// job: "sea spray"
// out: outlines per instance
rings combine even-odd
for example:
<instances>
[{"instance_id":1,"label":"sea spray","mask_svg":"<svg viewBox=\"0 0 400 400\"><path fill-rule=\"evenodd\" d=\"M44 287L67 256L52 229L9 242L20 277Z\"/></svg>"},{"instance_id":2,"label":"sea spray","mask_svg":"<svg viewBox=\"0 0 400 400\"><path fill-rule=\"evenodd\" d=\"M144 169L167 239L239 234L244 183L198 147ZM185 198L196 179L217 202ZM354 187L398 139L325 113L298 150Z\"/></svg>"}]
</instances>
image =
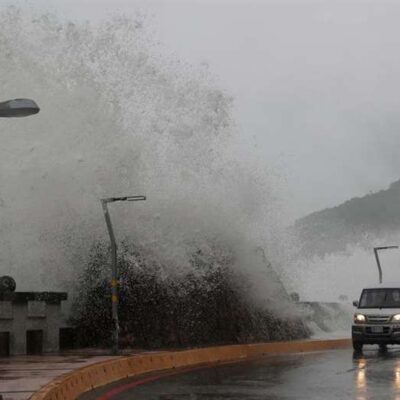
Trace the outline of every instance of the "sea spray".
<instances>
[{"instance_id":1,"label":"sea spray","mask_svg":"<svg viewBox=\"0 0 400 400\"><path fill-rule=\"evenodd\" d=\"M140 17L134 20L118 17L97 24L61 22L54 16L9 7L1 9L0 56L2 97L7 98L25 96L34 98L41 105L41 113L33 119L1 121L2 145L0 149L1 212L0 219L2 273L15 275L19 289L72 289L75 278L90 259L90 250L94 243L109 246L99 200L105 196L146 194L149 200L136 204L113 204L111 211L119 242L124 239L144 249L151 249L151 254L163 268L166 276L187 274L192 266L192 256L200 249L204 257L212 257L215 251L225 252L226 247L234 257L233 267L250 277L250 292L253 300L276 311L294 313L270 265L278 265L276 245L281 242L280 201L274 185L275 175L263 161L243 152L238 143L239 132L231 117L232 99L218 87L217 79L206 69L193 67L165 54L146 28L147 20ZM263 262L256 250L263 248L269 263Z\"/></svg>"},{"instance_id":2,"label":"sea spray","mask_svg":"<svg viewBox=\"0 0 400 400\"><path fill-rule=\"evenodd\" d=\"M254 301L248 294L254 286L251 277L243 271L232 268L235 256L227 250L204 254L200 249L191 256L191 268L178 276L164 273L165 267L147 251L122 244L119 252L118 265L121 275L119 310L120 334L120 342L123 347L158 348L166 346L181 347L235 343L249 343L263 341L293 339L307 337L309 331L306 325L300 318L309 311L300 312L298 308L296 315L275 310L270 306L276 303L276 298L267 304ZM107 265L108 253L102 244L93 247L89 263L78 280L79 295L75 297L71 315L71 324L76 328L77 346L109 346L112 335L111 306L111 294L108 282L109 271ZM281 290L274 274L270 270L269 277ZM282 294L277 291L268 295L282 298ZM291 308L287 301L283 303Z\"/></svg>"}]
</instances>

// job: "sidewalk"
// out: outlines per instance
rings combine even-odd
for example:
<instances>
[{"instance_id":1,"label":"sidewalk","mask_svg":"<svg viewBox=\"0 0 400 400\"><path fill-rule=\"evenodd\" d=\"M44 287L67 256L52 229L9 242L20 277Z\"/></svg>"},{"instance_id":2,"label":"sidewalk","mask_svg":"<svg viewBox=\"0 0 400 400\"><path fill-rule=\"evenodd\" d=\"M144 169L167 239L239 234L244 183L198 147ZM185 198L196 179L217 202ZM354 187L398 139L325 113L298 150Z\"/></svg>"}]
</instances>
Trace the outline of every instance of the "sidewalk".
<instances>
[{"instance_id":1,"label":"sidewalk","mask_svg":"<svg viewBox=\"0 0 400 400\"><path fill-rule=\"evenodd\" d=\"M23 400L27 399L36 391L41 387L60 375L67 373L75 369L95 363L113 358L104 351L90 351L70 352L72 353L38 356L19 356L4 358L0 358L0 393L3 397L3 400ZM126 355L139 353L139 351L134 353L132 351Z\"/></svg>"}]
</instances>

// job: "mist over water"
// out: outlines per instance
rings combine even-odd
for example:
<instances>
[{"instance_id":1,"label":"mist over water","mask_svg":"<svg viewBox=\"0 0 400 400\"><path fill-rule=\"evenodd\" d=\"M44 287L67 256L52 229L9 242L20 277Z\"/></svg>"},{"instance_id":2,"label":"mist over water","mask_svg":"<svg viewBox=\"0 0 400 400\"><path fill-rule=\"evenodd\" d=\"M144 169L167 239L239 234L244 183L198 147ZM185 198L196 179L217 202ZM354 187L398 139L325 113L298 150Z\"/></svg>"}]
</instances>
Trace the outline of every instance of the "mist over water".
<instances>
[{"instance_id":1,"label":"mist over water","mask_svg":"<svg viewBox=\"0 0 400 400\"><path fill-rule=\"evenodd\" d=\"M299 292L301 299L309 301L326 301L333 302L338 301L340 296L344 295L348 298L348 302L359 298L362 289L368 286L373 286L379 284L379 275L373 249L375 247L400 244L400 232L390 231L374 235L366 233L362 243L348 245L345 251L338 251L330 253L311 256L309 258L297 256L292 256L283 266L283 274L291 277L287 281L289 290L295 290ZM394 249L380 252L379 256L383 273L383 282L400 284L400 250ZM354 238L359 236L354 232Z\"/></svg>"},{"instance_id":2,"label":"mist over water","mask_svg":"<svg viewBox=\"0 0 400 400\"><path fill-rule=\"evenodd\" d=\"M279 198L280 180L259 156L244 153L239 144L239 133L231 116L232 98L222 90L207 68L190 66L168 55L151 35L146 18L140 17L134 20L118 17L96 24L59 21L55 16L35 14L13 7L0 9L0 58L2 98L28 97L36 99L42 110L35 118L0 120L1 147L0 152L0 256L1 274L11 274L16 278L18 290L51 289L70 289L76 273L83 268L92 245L98 241L109 244L99 198L112 196L146 194L147 202L111 204L110 208L118 239L135 243L167 266L166 274L178 273L190 267L189 258L199 248L206 257L218 252L234 254L236 267L248 273L253 283L251 294L258 300L274 303L280 292L257 249L264 249L268 262L275 266L282 264L281 216L283 212Z\"/></svg>"}]
</instances>

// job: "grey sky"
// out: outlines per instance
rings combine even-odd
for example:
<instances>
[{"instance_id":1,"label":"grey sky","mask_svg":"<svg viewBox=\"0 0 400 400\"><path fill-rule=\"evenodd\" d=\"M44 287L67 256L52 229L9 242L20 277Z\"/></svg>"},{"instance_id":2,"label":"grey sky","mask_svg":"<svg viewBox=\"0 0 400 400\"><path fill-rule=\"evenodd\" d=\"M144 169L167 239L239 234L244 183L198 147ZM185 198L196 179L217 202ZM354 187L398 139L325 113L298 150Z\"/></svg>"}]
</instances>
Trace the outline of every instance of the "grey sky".
<instances>
[{"instance_id":1,"label":"grey sky","mask_svg":"<svg viewBox=\"0 0 400 400\"><path fill-rule=\"evenodd\" d=\"M384 187L392 181L400 178L399 91L400 54L398 50L400 39L400 3L380 1L370 2L318 1L268 1L232 0L196 1L70 0L35 0L35 6L48 9L66 17L92 19L98 19L112 13L133 14L138 8L153 15L153 28L168 52L176 53L178 57L195 64L206 62L218 77L222 86L234 96L236 117L241 130L244 143L257 148L271 164L280 168L287 177L288 187L287 194L291 217L296 217ZM13 4L33 4L33 2L14 0ZM0 0L5 5L11 1Z\"/></svg>"}]
</instances>

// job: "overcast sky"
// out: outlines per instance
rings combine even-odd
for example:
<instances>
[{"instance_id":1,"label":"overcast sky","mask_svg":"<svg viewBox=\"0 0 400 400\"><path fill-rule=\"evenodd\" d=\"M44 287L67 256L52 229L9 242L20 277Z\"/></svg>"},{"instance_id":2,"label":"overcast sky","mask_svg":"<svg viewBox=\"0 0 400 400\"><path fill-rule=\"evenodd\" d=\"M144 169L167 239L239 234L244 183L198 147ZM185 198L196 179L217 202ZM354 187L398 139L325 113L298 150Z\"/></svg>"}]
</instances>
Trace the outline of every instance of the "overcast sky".
<instances>
[{"instance_id":1,"label":"overcast sky","mask_svg":"<svg viewBox=\"0 0 400 400\"><path fill-rule=\"evenodd\" d=\"M134 14L139 8L153 16L153 28L166 50L191 63L208 63L211 71L218 76L221 85L234 96L236 118L242 133L243 142L257 148L271 165L280 167L287 178L289 204L293 218L325 207L333 206L349 198L384 188L391 182L400 178L400 117L399 113L400 59L400 3L379 0L373 2L313 1L189 0L136 1L132 0L48 0L27 1L23 0L0 0L0 4L33 4L69 18L98 19L113 13Z\"/></svg>"}]
</instances>

